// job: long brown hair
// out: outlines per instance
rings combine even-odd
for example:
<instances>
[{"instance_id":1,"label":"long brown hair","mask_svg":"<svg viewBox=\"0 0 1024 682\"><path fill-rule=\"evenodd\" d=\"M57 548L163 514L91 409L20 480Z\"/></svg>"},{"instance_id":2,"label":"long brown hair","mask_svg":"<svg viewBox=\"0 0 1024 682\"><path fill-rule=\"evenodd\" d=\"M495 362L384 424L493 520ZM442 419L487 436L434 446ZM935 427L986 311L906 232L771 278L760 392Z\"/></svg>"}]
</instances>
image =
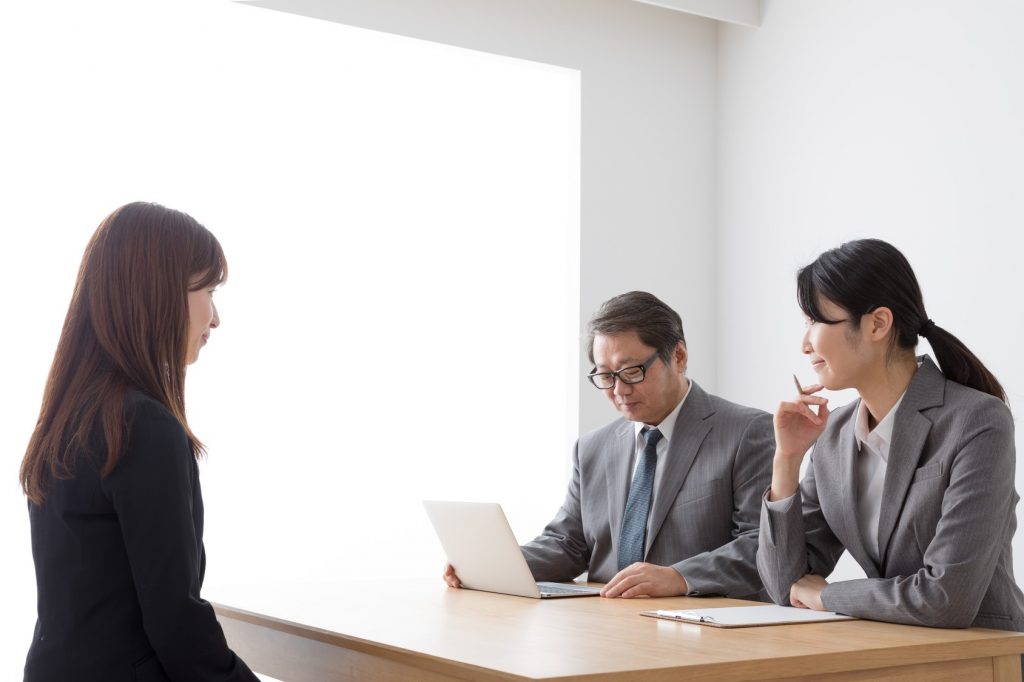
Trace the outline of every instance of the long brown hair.
<instances>
[{"instance_id":1,"label":"long brown hair","mask_svg":"<svg viewBox=\"0 0 1024 682\"><path fill-rule=\"evenodd\" d=\"M90 446L90 436L97 425L102 429L106 450L101 476L114 471L128 437L124 402L125 392L133 388L160 402L174 415L186 433L193 455L199 457L204 447L187 426L184 403L184 382L187 360L188 292L211 286L225 279L228 266L217 238L189 215L157 204L138 202L120 207L102 221L86 247L73 294L44 391L40 413L20 469L20 483L29 500L38 505L45 500L49 479L73 477L77 457Z\"/></svg>"}]
</instances>

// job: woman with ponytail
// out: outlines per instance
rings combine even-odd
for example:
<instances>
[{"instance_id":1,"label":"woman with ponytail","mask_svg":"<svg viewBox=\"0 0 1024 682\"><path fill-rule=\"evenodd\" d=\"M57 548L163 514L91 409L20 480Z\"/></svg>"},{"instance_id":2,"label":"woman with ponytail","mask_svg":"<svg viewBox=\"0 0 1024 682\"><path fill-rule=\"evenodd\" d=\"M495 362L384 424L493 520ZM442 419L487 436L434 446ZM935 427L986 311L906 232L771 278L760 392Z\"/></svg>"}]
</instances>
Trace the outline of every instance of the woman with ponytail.
<instances>
[{"instance_id":1,"label":"woman with ponytail","mask_svg":"<svg viewBox=\"0 0 1024 682\"><path fill-rule=\"evenodd\" d=\"M808 323L802 344L818 380L778 407L775 416L776 447L772 483L763 500L757 561L766 589L777 603L891 622L949 628L977 627L1024 631L1024 596L1014 580L1011 542L1016 526L1014 425L1001 384L957 338L927 316L918 282L906 258L887 242L865 238L826 252L797 274L798 301ZM868 575L865 579L825 582L845 548ZM857 389L860 399L831 412L820 390ZM919 335L927 339L938 361L914 354ZM805 476L798 482L801 461L813 445Z\"/></svg>"},{"instance_id":2,"label":"woman with ponytail","mask_svg":"<svg viewBox=\"0 0 1024 682\"><path fill-rule=\"evenodd\" d=\"M257 678L228 647L211 605L199 597L205 566L202 501L196 460L204 448L186 422L184 396L185 367L194 362L220 320L211 295L227 273L222 247L208 230L188 215L155 204L135 203L118 208L101 223L87 246L43 396L39 417L22 463L20 478L28 503L37 586L38 617L25 668L24 682L257 682Z\"/></svg>"}]
</instances>

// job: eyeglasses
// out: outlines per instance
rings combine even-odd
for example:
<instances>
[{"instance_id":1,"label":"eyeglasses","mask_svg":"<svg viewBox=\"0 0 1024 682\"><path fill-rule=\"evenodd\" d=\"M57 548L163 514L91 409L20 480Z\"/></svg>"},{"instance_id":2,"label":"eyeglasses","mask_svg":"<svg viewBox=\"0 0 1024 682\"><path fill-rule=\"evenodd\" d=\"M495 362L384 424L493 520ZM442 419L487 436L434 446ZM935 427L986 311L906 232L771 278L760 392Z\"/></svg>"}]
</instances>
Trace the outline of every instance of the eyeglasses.
<instances>
[{"instance_id":1,"label":"eyeglasses","mask_svg":"<svg viewBox=\"0 0 1024 682\"><path fill-rule=\"evenodd\" d=\"M610 389L614 387L616 379L626 384L635 384L644 381L646 375L646 371L652 366L659 356L659 352L656 352L646 360L643 364L624 368L613 372L593 372L587 375L588 378L593 385L599 389L604 390Z\"/></svg>"}]
</instances>

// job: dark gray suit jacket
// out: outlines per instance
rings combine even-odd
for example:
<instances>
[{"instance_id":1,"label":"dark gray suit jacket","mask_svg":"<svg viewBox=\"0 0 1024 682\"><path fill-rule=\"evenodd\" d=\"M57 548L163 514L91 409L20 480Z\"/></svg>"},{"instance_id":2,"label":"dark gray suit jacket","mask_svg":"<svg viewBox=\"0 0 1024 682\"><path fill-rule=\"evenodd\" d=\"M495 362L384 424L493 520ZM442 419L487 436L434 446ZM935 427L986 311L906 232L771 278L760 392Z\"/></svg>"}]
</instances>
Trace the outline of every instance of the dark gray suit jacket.
<instances>
[{"instance_id":1,"label":"dark gray suit jacket","mask_svg":"<svg viewBox=\"0 0 1024 682\"><path fill-rule=\"evenodd\" d=\"M722 595L757 598L765 596L754 564L761 493L770 482L774 440L771 415L712 396L691 381L690 393L676 420L660 483L650 515L645 561L660 565L671 565L687 580L691 595ZM621 419L581 437L574 448L572 477L563 506L540 536L521 548L536 580L566 581L588 570L590 581L607 582L618 572L617 553L624 509L632 476L631 465L635 444L634 422Z\"/></svg>"},{"instance_id":2,"label":"dark gray suit jacket","mask_svg":"<svg viewBox=\"0 0 1024 682\"><path fill-rule=\"evenodd\" d=\"M926 355L896 412L879 521L880 564L872 561L862 544L856 516L856 443L854 428L859 401L836 410L812 451L810 465L797 493L784 511L762 510L758 567L767 589L777 603L788 604L791 584L808 572L828 577L845 547L869 577L830 584L821 594L826 609L859 617L901 623L941 627L977 627L1024 631L1024 597L1014 580L1011 542L1016 526L1015 506L1019 499L1014 487L1015 453L1013 419L1006 405L995 397L947 380Z\"/></svg>"}]
</instances>

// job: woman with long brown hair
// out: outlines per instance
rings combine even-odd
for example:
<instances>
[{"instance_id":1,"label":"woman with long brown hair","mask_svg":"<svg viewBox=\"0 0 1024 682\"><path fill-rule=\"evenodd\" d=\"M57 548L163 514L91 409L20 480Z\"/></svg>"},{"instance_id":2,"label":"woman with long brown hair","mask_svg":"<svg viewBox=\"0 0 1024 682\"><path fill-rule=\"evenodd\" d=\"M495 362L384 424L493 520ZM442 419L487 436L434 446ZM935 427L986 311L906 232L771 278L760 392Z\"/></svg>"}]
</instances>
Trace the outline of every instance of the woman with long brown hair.
<instances>
[{"instance_id":1,"label":"woman with long brown hair","mask_svg":"<svg viewBox=\"0 0 1024 682\"><path fill-rule=\"evenodd\" d=\"M40 414L21 466L20 480L28 501L38 593L38 618L25 669L25 682L252 681L258 679L228 647L210 604L199 597L205 568L202 499L196 461L204 446L190 430L185 416L184 383L187 364L194 362L220 320L211 295L228 271L221 245L209 231L187 214L150 203L132 203L115 210L102 222L88 244L44 392Z\"/></svg>"}]
</instances>

